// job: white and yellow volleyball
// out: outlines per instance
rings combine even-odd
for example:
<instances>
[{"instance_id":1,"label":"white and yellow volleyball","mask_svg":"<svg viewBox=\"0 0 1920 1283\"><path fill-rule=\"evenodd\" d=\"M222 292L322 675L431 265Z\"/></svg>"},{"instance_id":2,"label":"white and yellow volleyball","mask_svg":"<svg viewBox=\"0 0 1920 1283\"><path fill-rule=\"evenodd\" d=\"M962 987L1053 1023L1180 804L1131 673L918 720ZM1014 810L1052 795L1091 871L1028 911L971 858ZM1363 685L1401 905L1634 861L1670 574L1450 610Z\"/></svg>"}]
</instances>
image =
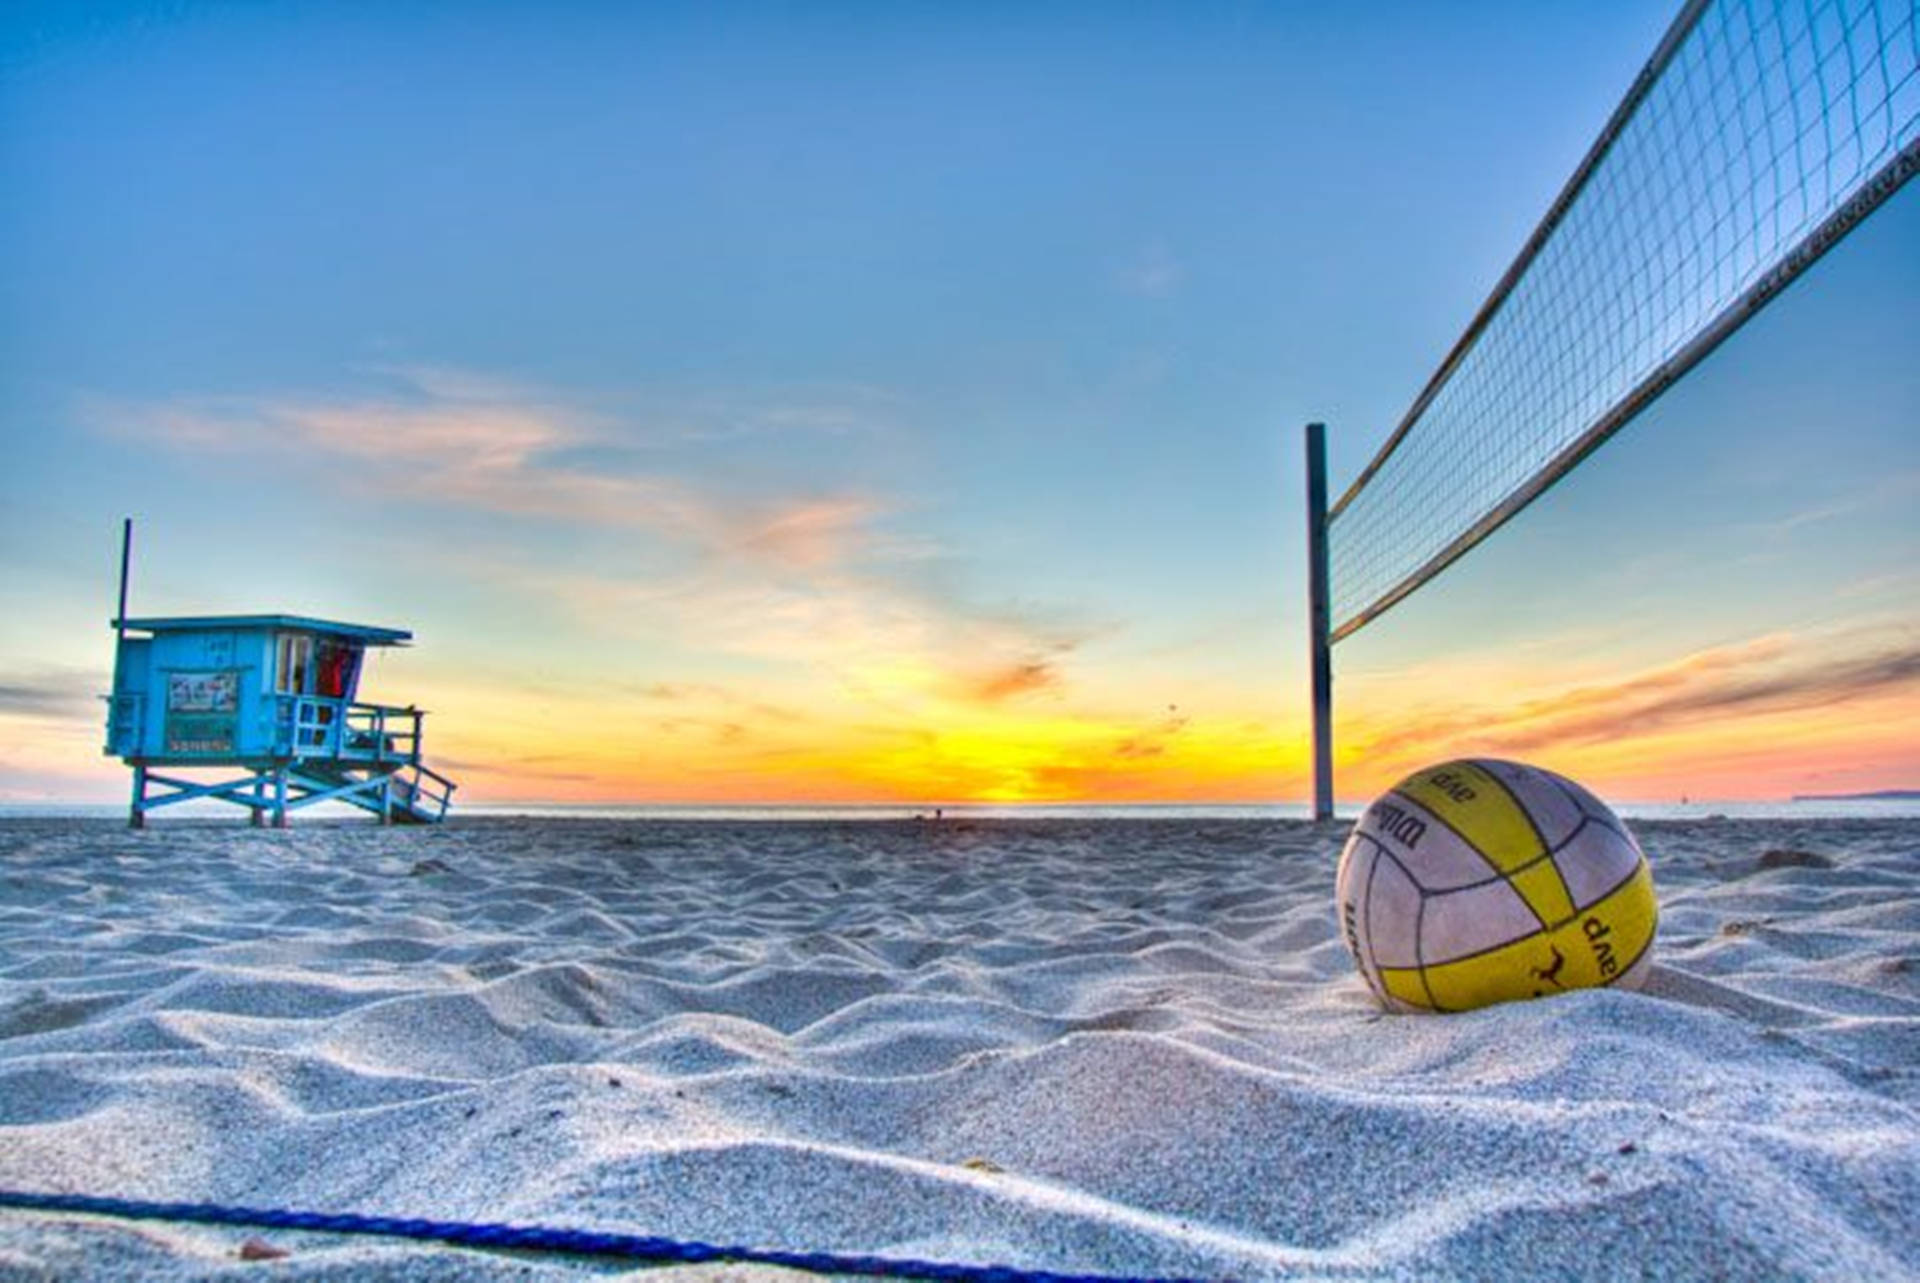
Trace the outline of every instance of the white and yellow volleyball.
<instances>
[{"instance_id":1,"label":"white and yellow volleyball","mask_svg":"<svg viewBox=\"0 0 1920 1283\"><path fill-rule=\"evenodd\" d=\"M1372 803L1358 820L1340 857L1335 897L1342 934L1366 982L1390 1010L1443 1013L1598 986L1638 987L1649 969L1658 907L1646 857L1619 817L1579 784L1547 770L1509 761L1476 759L1445 762L1410 775Z\"/></svg>"}]
</instances>

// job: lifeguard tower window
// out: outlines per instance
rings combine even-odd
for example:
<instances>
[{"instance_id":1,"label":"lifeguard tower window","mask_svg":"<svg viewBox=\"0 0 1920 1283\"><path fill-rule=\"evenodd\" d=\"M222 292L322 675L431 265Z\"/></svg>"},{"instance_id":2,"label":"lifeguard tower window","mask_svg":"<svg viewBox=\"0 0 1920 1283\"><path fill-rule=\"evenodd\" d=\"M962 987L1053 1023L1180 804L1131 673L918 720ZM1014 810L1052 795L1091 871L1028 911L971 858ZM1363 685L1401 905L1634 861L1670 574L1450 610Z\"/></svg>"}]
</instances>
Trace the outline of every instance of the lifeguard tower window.
<instances>
[{"instance_id":1,"label":"lifeguard tower window","mask_svg":"<svg viewBox=\"0 0 1920 1283\"><path fill-rule=\"evenodd\" d=\"M323 639L318 646L315 667L315 695L334 699L345 699L354 686L358 656L356 648Z\"/></svg>"},{"instance_id":2,"label":"lifeguard tower window","mask_svg":"<svg viewBox=\"0 0 1920 1283\"><path fill-rule=\"evenodd\" d=\"M308 692L308 675L312 664L313 639L306 635L282 633L278 638L275 680L275 690L280 693L303 694Z\"/></svg>"}]
</instances>

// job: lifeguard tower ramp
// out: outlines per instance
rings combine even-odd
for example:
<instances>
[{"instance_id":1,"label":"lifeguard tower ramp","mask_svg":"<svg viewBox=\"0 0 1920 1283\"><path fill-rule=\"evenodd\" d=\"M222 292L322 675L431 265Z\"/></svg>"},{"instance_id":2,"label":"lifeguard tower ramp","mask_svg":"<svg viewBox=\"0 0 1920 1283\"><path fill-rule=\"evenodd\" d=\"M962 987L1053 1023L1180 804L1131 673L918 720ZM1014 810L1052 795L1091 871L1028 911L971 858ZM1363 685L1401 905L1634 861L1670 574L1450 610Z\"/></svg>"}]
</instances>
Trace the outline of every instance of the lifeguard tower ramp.
<instances>
[{"instance_id":1,"label":"lifeguard tower ramp","mask_svg":"<svg viewBox=\"0 0 1920 1283\"><path fill-rule=\"evenodd\" d=\"M422 710L359 702L358 686L368 648L402 645L412 638L408 631L281 614L115 619L119 633L105 753L121 757L134 771L130 824L142 828L148 812L191 800L218 800L248 808L253 824L285 827L289 813L330 800L369 811L384 823L436 823L445 817L455 785L422 762Z\"/></svg>"}]
</instances>

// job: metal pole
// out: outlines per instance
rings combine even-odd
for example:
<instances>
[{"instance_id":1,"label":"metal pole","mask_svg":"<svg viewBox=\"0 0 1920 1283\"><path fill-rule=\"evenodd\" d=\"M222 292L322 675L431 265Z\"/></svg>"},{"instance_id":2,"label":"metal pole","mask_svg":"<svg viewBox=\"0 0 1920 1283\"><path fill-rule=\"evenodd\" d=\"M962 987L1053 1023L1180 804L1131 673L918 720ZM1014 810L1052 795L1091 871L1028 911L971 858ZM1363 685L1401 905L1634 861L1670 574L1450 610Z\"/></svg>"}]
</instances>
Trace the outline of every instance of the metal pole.
<instances>
[{"instance_id":1,"label":"metal pole","mask_svg":"<svg viewBox=\"0 0 1920 1283\"><path fill-rule=\"evenodd\" d=\"M1318 823L1333 819L1332 741L1331 716L1332 690L1326 464L1324 423L1311 423L1306 426L1306 459L1308 494L1308 536L1311 674L1313 713L1314 788L1313 819Z\"/></svg>"},{"instance_id":2,"label":"metal pole","mask_svg":"<svg viewBox=\"0 0 1920 1283\"><path fill-rule=\"evenodd\" d=\"M130 516L123 519L123 533L120 569L118 601L118 609L116 617L117 642L124 640L129 578L131 537L133 524Z\"/></svg>"}]
</instances>

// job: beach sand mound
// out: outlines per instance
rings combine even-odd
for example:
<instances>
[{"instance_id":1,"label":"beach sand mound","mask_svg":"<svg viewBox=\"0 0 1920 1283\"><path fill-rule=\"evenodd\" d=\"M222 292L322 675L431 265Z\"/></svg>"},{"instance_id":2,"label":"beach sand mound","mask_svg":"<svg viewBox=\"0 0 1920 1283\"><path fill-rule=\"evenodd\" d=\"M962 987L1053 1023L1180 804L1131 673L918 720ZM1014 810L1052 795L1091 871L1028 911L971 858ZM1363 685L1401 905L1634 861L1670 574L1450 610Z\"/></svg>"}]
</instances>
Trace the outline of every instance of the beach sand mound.
<instances>
[{"instance_id":1,"label":"beach sand mound","mask_svg":"<svg viewBox=\"0 0 1920 1283\"><path fill-rule=\"evenodd\" d=\"M1920 1213L1920 825L1907 821L1641 823L1663 906L1656 967L1642 993L1596 990L1447 1017L1387 1017L1370 1000L1334 930L1331 878L1344 830L1283 822L1169 820L724 823L475 819L422 830L318 825L282 832L182 823L132 833L104 821L0 821L0 1188L457 1220L512 1221L776 1248L1109 1273L1222 1277L1913 1277ZM329 1235L0 1211L0 1277L506 1279L617 1272L618 1264ZM802 1278L777 1269L706 1265L647 1272L648 1279Z\"/></svg>"}]
</instances>

